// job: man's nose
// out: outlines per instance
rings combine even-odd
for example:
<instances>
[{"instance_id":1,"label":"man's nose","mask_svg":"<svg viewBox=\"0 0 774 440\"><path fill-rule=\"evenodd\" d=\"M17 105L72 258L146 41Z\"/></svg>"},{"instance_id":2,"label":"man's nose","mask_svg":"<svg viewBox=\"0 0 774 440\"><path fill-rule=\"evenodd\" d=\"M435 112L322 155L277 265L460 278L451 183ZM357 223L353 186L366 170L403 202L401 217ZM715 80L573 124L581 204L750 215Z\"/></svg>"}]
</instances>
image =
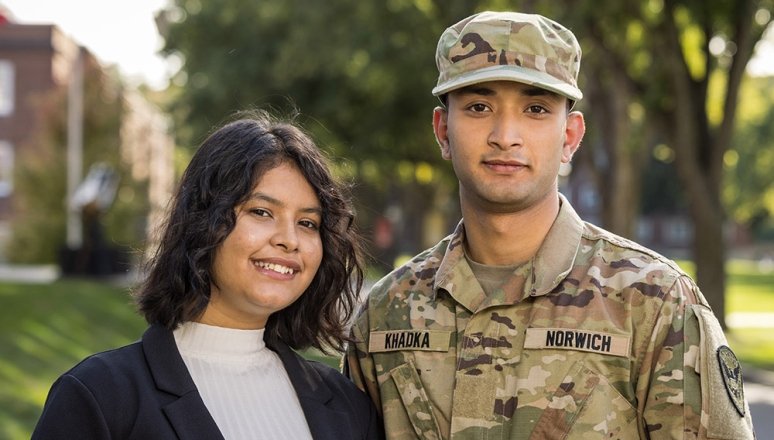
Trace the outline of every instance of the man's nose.
<instances>
[{"instance_id":1,"label":"man's nose","mask_svg":"<svg viewBox=\"0 0 774 440\"><path fill-rule=\"evenodd\" d=\"M523 139L516 118L512 115L508 113L503 113L495 118L488 140L488 144L493 147L498 148L503 150L519 146L523 144Z\"/></svg>"}]
</instances>

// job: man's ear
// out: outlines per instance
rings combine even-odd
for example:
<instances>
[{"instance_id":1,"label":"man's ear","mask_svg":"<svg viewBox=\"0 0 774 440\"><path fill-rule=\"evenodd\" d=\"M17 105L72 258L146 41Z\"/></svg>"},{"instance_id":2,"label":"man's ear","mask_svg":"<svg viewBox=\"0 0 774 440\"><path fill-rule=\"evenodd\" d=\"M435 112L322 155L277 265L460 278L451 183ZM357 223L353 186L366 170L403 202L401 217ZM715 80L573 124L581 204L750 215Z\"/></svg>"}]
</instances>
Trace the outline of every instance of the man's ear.
<instances>
[{"instance_id":1,"label":"man's ear","mask_svg":"<svg viewBox=\"0 0 774 440\"><path fill-rule=\"evenodd\" d=\"M441 154L444 159L450 160L451 158L448 135L448 111L444 108L438 105L433 112L433 128L436 139L440 148Z\"/></svg>"},{"instance_id":2,"label":"man's ear","mask_svg":"<svg viewBox=\"0 0 774 440\"><path fill-rule=\"evenodd\" d=\"M565 139L563 147L562 159L562 163L569 163L571 160L574 154L580 146L583 137L585 133L585 122L582 112L574 111L568 114L565 130Z\"/></svg>"}]
</instances>

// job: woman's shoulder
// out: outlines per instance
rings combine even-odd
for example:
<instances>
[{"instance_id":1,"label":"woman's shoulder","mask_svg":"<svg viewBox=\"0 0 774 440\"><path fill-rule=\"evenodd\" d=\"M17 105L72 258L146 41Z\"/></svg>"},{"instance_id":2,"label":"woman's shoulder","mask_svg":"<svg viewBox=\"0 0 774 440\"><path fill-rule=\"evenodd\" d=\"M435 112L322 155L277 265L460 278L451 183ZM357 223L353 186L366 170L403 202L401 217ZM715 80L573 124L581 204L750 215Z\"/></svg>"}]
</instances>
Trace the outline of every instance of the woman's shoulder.
<instances>
[{"instance_id":1,"label":"woman's shoulder","mask_svg":"<svg viewBox=\"0 0 774 440\"><path fill-rule=\"evenodd\" d=\"M77 379L84 384L109 385L104 382L114 382L118 377L132 375L137 372L137 368L143 358L141 342L137 341L128 345L96 353L85 358L62 375L65 376L70 376ZM114 383L110 386L117 385Z\"/></svg>"},{"instance_id":2,"label":"woman's shoulder","mask_svg":"<svg viewBox=\"0 0 774 440\"><path fill-rule=\"evenodd\" d=\"M333 394L327 404L330 407L349 414L349 421L357 426L356 431L364 434L366 438L380 438L380 425L375 408L371 399L348 378L338 370L318 361L304 359L303 362L318 373L321 380Z\"/></svg>"},{"instance_id":3,"label":"woman's shoulder","mask_svg":"<svg viewBox=\"0 0 774 440\"><path fill-rule=\"evenodd\" d=\"M317 371L320 376L326 383L336 385L348 390L351 389L357 390L357 388L352 381L338 370L322 362L301 357L305 363L312 368Z\"/></svg>"},{"instance_id":4,"label":"woman's shoulder","mask_svg":"<svg viewBox=\"0 0 774 440\"><path fill-rule=\"evenodd\" d=\"M337 369L321 361L311 359L301 354L296 352L297 359L307 367L315 371L319 376L319 378L329 386L333 386L342 389L342 391L347 391L351 389L358 390L351 381Z\"/></svg>"},{"instance_id":5,"label":"woman's shoulder","mask_svg":"<svg viewBox=\"0 0 774 440\"><path fill-rule=\"evenodd\" d=\"M320 381L326 385L333 394L334 400L347 401L349 404L357 407L362 404L366 405L370 401L366 395L347 377L338 370L322 362L305 357L294 351L295 358L303 365L305 370L313 370ZM288 372L292 377L295 373ZM310 380L309 386L315 381ZM307 373L307 380L311 379Z\"/></svg>"}]
</instances>

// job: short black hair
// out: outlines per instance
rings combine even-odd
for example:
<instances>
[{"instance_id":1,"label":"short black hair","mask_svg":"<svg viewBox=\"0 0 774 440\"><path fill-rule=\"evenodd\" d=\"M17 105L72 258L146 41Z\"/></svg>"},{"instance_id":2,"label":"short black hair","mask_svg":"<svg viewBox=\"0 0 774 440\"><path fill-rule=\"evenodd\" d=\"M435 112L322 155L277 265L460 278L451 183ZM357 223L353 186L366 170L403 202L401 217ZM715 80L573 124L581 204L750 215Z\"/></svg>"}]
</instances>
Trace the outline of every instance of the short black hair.
<instances>
[{"instance_id":1,"label":"short black hair","mask_svg":"<svg viewBox=\"0 0 774 440\"><path fill-rule=\"evenodd\" d=\"M254 186L267 171L283 163L293 163L311 184L320 202L323 214L320 232L323 250L321 265L307 290L290 306L271 315L266 326L265 340L281 340L296 349L312 346L325 351L329 348L341 349L347 339L346 330L357 302L357 296L363 281L361 238L355 228L352 205L343 185L334 179L329 169L327 159L306 132L291 120L282 120L264 111L250 111L213 132L196 151L183 175L165 223L161 228L160 244L146 264L147 277L135 291L134 296L140 312L149 323L158 323L172 330L183 322L197 319L209 303L213 264L216 251L236 225L236 207L247 200Z\"/></svg>"}]
</instances>

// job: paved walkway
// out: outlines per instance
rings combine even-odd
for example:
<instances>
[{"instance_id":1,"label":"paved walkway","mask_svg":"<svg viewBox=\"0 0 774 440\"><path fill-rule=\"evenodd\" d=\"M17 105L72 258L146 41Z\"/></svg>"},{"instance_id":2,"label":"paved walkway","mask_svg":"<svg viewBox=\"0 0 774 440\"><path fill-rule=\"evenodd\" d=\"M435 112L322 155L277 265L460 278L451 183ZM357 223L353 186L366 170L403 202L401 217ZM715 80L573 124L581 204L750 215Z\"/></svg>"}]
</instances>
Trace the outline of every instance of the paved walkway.
<instances>
[{"instance_id":1,"label":"paved walkway","mask_svg":"<svg viewBox=\"0 0 774 440\"><path fill-rule=\"evenodd\" d=\"M768 312L734 312L736 313L731 313L726 316L726 323L728 327L733 328L774 328L774 313Z\"/></svg>"},{"instance_id":2,"label":"paved walkway","mask_svg":"<svg viewBox=\"0 0 774 440\"><path fill-rule=\"evenodd\" d=\"M759 440L768 439L774 439L774 372L751 369L743 366L745 396L749 404L754 427L756 431L756 435Z\"/></svg>"},{"instance_id":3,"label":"paved walkway","mask_svg":"<svg viewBox=\"0 0 774 440\"><path fill-rule=\"evenodd\" d=\"M8 265L0 264L0 280L5 281L29 283L49 283L55 281L60 275L60 271L58 265Z\"/></svg>"}]
</instances>

